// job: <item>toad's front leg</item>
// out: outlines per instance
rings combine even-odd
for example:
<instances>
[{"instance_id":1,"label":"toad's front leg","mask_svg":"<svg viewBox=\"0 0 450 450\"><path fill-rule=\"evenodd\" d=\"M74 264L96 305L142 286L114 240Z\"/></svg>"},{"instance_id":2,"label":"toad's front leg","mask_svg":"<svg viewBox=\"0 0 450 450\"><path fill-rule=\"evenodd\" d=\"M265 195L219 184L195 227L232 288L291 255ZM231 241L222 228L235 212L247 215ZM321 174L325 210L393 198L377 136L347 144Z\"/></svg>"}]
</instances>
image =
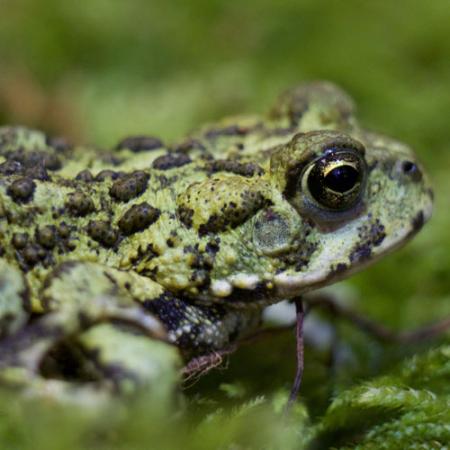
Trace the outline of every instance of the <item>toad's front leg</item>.
<instances>
[{"instance_id":1,"label":"toad's front leg","mask_svg":"<svg viewBox=\"0 0 450 450\"><path fill-rule=\"evenodd\" d=\"M167 342L165 329L157 318L142 307L143 298L150 301L161 294L161 287L150 280L131 273L118 271L98 264L81 262L70 262L58 267L49 277L41 294L43 302L48 310L44 315L33 318L17 331L0 342L0 382L9 386L15 386L33 396L51 398L55 400L87 403L111 397L115 392L132 393L142 386L158 386L157 395L166 395L173 390L178 373L179 357L178 350Z\"/></svg>"}]
</instances>

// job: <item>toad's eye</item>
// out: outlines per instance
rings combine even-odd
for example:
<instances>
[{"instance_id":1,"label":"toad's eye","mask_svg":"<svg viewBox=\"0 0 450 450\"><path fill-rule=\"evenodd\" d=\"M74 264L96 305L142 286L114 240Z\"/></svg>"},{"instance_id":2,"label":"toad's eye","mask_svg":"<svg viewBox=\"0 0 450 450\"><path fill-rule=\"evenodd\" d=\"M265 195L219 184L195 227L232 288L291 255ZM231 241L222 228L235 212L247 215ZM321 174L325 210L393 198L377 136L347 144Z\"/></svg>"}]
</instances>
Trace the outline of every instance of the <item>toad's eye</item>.
<instances>
[{"instance_id":1,"label":"toad's eye","mask_svg":"<svg viewBox=\"0 0 450 450\"><path fill-rule=\"evenodd\" d=\"M315 160L308 165L305 170L302 177L302 191L307 193L311 198L311 200L319 206L329 210L341 211L351 208L360 198L365 183L366 169L365 162L359 154L351 150L342 149L338 150L331 149L326 151L325 155Z\"/></svg>"}]
</instances>

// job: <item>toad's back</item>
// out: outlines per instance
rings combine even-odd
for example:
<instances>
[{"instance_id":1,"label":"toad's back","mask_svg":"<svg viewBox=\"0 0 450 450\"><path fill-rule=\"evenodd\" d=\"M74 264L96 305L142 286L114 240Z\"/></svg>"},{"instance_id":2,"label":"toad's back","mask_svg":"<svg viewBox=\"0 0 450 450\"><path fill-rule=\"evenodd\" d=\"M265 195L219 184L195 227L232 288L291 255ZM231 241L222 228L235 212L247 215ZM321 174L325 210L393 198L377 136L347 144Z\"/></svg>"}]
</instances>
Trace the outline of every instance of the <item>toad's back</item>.
<instances>
[{"instance_id":1,"label":"toad's back","mask_svg":"<svg viewBox=\"0 0 450 450\"><path fill-rule=\"evenodd\" d=\"M331 236L328 218L303 210L287 192L293 177L301 176L301 169L320 154L309 149L301 155L295 148L300 136L320 147L314 133L321 129L326 134L318 136L330 147L356 146L350 135L381 151L365 152L366 163L374 167L382 163L393 167L402 154L409 156L409 150L397 143L361 130L354 119L352 102L347 95L331 84L316 83L291 90L283 96L267 118L251 117L230 119L208 127L169 149L156 137L137 137L123 140L114 151L102 151L90 148L70 148L62 141L48 138L42 133L21 128L2 128L0 133L0 249L2 257L19 268L27 277L35 310L43 309L38 292L50 271L65 261L90 261L126 271L133 271L152 279L172 292L180 292L194 299L225 298L240 289L256 292L264 299L280 296L276 291L275 277L292 269L304 278L320 262L316 255L334 251L322 238ZM350 212L332 211L337 216L330 222L342 224L359 216L362 210L355 207ZM377 228L380 244L390 225L371 213L371 229ZM343 262L340 255L329 254L330 267L348 267L348 254ZM367 236L360 230L354 250ZM330 269L321 279L327 279L334 270ZM371 189L383 187L378 180ZM396 196L391 186L386 194ZM350 261L355 267L360 262Z\"/></svg>"}]
</instances>

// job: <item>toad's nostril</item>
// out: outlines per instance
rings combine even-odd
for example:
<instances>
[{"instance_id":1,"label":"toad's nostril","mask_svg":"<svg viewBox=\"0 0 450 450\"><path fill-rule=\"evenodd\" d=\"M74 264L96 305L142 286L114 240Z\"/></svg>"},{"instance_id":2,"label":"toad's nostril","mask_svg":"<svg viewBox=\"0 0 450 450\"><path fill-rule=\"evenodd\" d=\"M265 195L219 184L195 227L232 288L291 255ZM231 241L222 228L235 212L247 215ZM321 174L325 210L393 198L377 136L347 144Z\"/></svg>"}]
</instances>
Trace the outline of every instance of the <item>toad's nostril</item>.
<instances>
[{"instance_id":1,"label":"toad's nostril","mask_svg":"<svg viewBox=\"0 0 450 450\"><path fill-rule=\"evenodd\" d=\"M418 168L417 167L413 162L409 161L404 161L402 164L402 168L405 173L409 173L414 171Z\"/></svg>"},{"instance_id":2,"label":"toad's nostril","mask_svg":"<svg viewBox=\"0 0 450 450\"><path fill-rule=\"evenodd\" d=\"M412 179L414 181L420 181L422 177L422 174L419 168L415 163L411 161L407 160L403 161L401 166L402 170L405 175L409 175Z\"/></svg>"}]
</instances>

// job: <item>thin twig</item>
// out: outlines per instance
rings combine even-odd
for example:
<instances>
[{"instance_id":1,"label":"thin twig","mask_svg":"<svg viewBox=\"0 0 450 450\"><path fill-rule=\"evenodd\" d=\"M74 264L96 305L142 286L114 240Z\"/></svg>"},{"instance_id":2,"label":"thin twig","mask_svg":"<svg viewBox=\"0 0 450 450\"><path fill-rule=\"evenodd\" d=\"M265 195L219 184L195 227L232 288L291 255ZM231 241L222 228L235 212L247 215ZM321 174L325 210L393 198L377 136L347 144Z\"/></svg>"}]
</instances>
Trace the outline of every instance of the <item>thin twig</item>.
<instances>
[{"instance_id":1,"label":"thin twig","mask_svg":"<svg viewBox=\"0 0 450 450\"><path fill-rule=\"evenodd\" d=\"M289 413L299 394L304 368L304 350L303 327L305 314L302 299L299 297L294 300L296 308L296 372L293 385L290 394L289 398L284 410L285 414Z\"/></svg>"},{"instance_id":2,"label":"thin twig","mask_svg":"<svg viewBox=\"0 0 450 450\"><path fill-rule=\"evenodd\" d=\"M320 307L328 310L333 314L341 317L368 334L383 342L391 342L407 344L413 343L435 338L450 329L450 317L410 331L398 332L390 329L379 323L374 321L351 309L343 305L338 303L329 297L323 295L309 300L309 305L311 308L316 307Z\"/></svg>"}]
</instances>

